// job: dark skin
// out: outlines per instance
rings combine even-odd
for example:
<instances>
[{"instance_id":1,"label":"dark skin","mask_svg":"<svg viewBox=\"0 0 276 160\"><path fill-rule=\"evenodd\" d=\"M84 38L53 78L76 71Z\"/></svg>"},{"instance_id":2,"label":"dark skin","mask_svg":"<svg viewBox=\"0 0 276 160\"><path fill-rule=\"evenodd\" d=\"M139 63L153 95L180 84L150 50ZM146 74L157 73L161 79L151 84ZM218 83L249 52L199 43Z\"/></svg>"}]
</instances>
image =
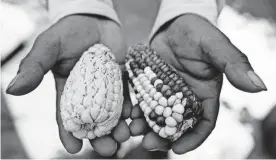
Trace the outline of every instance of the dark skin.
<instances>
[{"instance_id":1,"label":"dark skin","mask_svg":"<svg viewBox=\"0 0 276 160\"><path fill-rule=\"evenodd\" d=\"M243 91L254 93L266 90L266 88L263 82L253 70L246 56L233 45L227 37L208 21L202 17L194 14L185 14L174 19L163 26L150 42L150 46L156 50L156 51L167 63L172 64L202 102L204 112L202 121L190 132L183 135L176 141L172 143L168 140L160 137L148 128L144 119L145 118L132 118L133 120L130 125L130 129L134 128L140 132L130 132L134 136L145 134L141 145L148 150L160 150L165 151L172 149L175 154L183 154L195 149L205 141L215 127L217 117L219 110L219 100L223 79L223 73L224 73L233 86Z\"/></svg>"},{"instance_id":2,"label":"dark skin","mask_svg":"<svg viewBox=\"0 0 276 160\"><path fill-rule=\"evenodd\" d=\"M38 36L29 54L22 60L16 77L10 84L6 92L13 95L23 95L28 93L35 89L39 85L43 78L44 74L51 70L54 76L56 89L56 116L61 142L69 153L76 153L80 151L82 147L82 140L77 139L69 132L64 129L59 112L60 110L59 106L61 94L63 90L66 80L70 72L85 50L97 43L101 43L111 49L116 58L116 62L120 64L122 71L124 70L124 61L126 53L126 45L121 33L121 30L118 24L113 21L103 17L87 15L72 15L62 19ZM117 144L128 140L130 136L130 132L128 126L124 120L130 116L131 110L131 103L128 94L127 87L124 87L124 101L122 115L122 120L120 120L118 124L110 135L95 139L90 141L95 151L104 156L111 156L117 149Z\"/></svg>"},{"instance_id":3,"label":"dark skin","mask_svg":"<svg viewBox=\"0 0 276 160\"><path fill-rule=\"evenodd\" d=\"M117 148L117 143L126 141L130 135L145 135L142 144L145 149L150 150L166 150L171 149L178 154L183 154L198 147L208 136L214 129L219 108L219 97L222 84L222 76L224 72L229 80L236 88L249 92L258 92L267 89L262 81L253 71L245 55L240 52L236 47L231 44L227 37L202 17L191 14L186 14L175 19L170 22L155 35L150 44L165 60L168 63L173 65L202 101L204 111L203 120L196 126L192 132L184 135L172 144L165 139L161 138L149 129L144 118L136 113L131 114L136 116L128 128L125 121L121 120L110 136L106 136L90 141L94 149L102 155L107 156L114 154ZM57 123L59 127L60 138L67 151L71 153L77 153L82 147L82 141L75 138L69 133L65 131L62 125L59 112L59 100L66 80L71 70L80 57L82 53L95 43L102 43L111 49L115 56L118 63L122 65L122 70L124 70L123 64L126 52L126 46L119 27L116 23L108 19L102 17L82 15L73 15L64 18L43 33L39 36L30 52L21 62L18 73L7 89L7 93L15 95L23 95L29 93L39 85L42 80L44 75L50 70L53 72L56 84L57 100ZM123 108L122 119L128 118L131 113L131 105L126 84L124 80L124 93L125 99Z\"/></svg>"}]
</instances>

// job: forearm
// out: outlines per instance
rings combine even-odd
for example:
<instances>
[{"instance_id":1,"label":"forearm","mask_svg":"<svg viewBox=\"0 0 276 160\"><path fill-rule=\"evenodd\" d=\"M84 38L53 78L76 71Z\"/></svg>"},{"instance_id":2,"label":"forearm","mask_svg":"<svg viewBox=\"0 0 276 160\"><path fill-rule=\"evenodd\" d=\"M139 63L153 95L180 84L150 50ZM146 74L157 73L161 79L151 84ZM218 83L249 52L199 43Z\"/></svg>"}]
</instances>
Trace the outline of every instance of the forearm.
<instances>
[{"instance_id":1,"label":"forearm","mask_svg":"<svg viewBox=\"0 0 276 160\"><path fill-rule=\"evenodd\" d=\"M181 15L188 13L192 13L197 14L205 18L215 25L217 20L218 15L220 8L221 5L217 5L217 2L221 2L221 0L162 0L159 11L155 23L153 27L149 38L149 43L160 28L162 26L167 22Z\"/></svg>"},{"instance_id":2,"label":"forearm","mask_svg":"<svg viewBox=\"0 0 276 160\"><path fill-rule=\"evenodd\" d=\"M56 22L62 18L70 15L77 14L88 14L104 16L120 24L120 22L115 10L114 9L112 0L48 0L48 7L50 15L51 20L55 23Z\"/></svg>"}]
</instances>

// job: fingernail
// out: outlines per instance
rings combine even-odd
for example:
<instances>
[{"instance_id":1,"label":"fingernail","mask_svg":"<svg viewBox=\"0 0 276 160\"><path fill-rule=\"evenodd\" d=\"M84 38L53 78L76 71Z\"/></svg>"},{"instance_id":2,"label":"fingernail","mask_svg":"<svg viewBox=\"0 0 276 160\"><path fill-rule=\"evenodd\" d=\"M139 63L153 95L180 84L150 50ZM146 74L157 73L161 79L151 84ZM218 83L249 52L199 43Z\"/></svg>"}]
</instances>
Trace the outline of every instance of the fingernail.
<instances>
[{"instance_id":1,"label":"fingernail","mask_svg":"<svg viewBox=\"0 0 276 160\"><path fill-rule=\"evenodd\" d=\"M260 78L254 71L251 70L247 72L247 74L253 84L257 87L265 91L267 91L267 89L264 83Z\"/></svg>"},{"instance_id":2,"label":"fingernail","mask_svg":"<svg viewBox=\"0 0 276 160\"><path fill-rule=\"evenodd\" d=\"M11 89L14 85L18 77L18 75L16 75L10 83L7 88L6 93L10 94L11 93Z\"/></svg>"},{"instance_id":3,"label":"fingernail","mask_svg":"<svg viewBox=\"0 0 276 160\"><path fill-rule=\"evenodd\" d=\"M160 149L152 149L147 151L153 152L154 151L158 151Z\"/></svg>"}]
</instances>

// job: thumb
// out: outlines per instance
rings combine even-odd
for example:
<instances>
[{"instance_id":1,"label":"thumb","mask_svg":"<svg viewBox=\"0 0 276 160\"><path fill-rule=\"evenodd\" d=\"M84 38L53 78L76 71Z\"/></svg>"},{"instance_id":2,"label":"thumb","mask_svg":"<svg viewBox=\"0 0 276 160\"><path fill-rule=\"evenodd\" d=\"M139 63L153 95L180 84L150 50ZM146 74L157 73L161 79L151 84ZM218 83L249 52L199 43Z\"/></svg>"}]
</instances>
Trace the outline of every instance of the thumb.
<instances>
[{"instance_id":1,"label":"thumb","mask_svg":"<svg viewBox=\"0 0 276 160\"><path fill-rule=\"evenodd\" d=\"M207 58L217 69L226 74L226 76L232 85L241 90L248 92L257 92L262 91L267 89L264 83L258 75L254 72L246 55L241 52L238 48L234 46L226 36L217 29L215 27L211 27L208 33L213 36L207 36L203 38L201 42L202 48L204 52L207 56Z\"/></svg>"},{"instance_id":2,"label":"thumb","mask_svg":"<svg viewBox=\"0 0 276 160\"><path fill-rule=\"evenodd\" d=\"M42 81L44 74L48 72L53 66L55 64L58 52L58 43L54 40L53 35L49 32L51 31L46 31L41 34L38 37L35 41L35 42L31 50L27 55L21 62L19 66L19 70L16 76L10 83L8 87L6 92L9 94L16 95L23 95L28 93L35 89L40 83Z\"/></svg>"}]
</instances>

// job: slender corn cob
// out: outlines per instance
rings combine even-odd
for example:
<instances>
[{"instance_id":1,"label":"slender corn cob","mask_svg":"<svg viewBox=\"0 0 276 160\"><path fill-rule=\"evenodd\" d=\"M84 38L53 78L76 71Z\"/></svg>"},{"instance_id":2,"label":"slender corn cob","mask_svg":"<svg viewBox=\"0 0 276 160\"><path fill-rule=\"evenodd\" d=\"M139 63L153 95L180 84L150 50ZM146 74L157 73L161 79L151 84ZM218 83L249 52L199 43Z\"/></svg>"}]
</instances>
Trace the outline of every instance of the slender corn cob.
<instances>
[{"instance_id":1,"label":"slender corn cob","mask_svg":"<svg viewBox=\"0 0 276 160\"><path fill-rule=\"evenodd\" d=\"M123 96L123 89L121 75L121 71L118 64L115 62L115 58L108 48L100 44L96 44L83 54L79 61L76 63L67 80L61 97L60 106L60 110L61 116L65 130L71 132L77 138L82 139L84 138L93 139L110 133L113 127L115 127L118 122L122 110Z\"/></svg>"},{"instance_id":2,"label":"slender corn cob","mask_svg":"<svg viewBox=\"0 0 276 160\"><path fill-rule=\"evenodd\" d=\"M133 87L140 107L143 112L149 126L161 137L169 139L173 141L177 140L184 132L192 128L201 119L203 112L201 105L201 103L193 92L173 67L165 63L163 59L156 54L154 50L142 44L138 44L129 48L125 63L129 76L129 81L132 86Z\"/></svg>"}]
</instances>

